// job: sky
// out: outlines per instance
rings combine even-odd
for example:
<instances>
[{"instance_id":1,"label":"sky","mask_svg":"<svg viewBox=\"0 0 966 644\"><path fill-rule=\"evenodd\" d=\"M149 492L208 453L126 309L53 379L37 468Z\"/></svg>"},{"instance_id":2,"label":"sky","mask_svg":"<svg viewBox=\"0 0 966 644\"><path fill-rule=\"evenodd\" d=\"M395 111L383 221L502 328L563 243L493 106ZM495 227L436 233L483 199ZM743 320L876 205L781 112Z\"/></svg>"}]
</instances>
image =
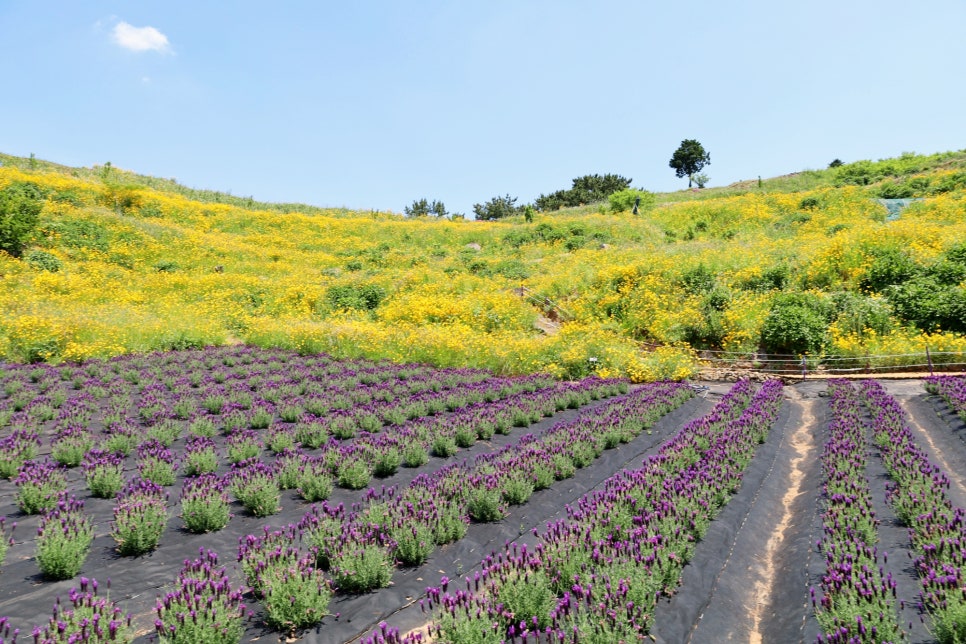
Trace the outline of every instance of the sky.
<instances>
[{"instance_id":1,"label":"sky","mask_svg":"<svg viewBox=\"0 0 966 644\"><path fill-rule=\"evenodd\" d=\"M419 198L442 201L450 212L472 213L473 205L508 194L521 204L570 185L575 176L614 173L632 179L634 188L668 192L688 186L667 164L683 139L697 139L711 156L708 187L824 167L835 158L845 162L966 149L966 0L817 0L801 2L695 0L691 2L486 0L207 2L177 0L0 0L0 152L76 166L103 164L259 200L399 212Z\"/></svg>"}]
</instances>

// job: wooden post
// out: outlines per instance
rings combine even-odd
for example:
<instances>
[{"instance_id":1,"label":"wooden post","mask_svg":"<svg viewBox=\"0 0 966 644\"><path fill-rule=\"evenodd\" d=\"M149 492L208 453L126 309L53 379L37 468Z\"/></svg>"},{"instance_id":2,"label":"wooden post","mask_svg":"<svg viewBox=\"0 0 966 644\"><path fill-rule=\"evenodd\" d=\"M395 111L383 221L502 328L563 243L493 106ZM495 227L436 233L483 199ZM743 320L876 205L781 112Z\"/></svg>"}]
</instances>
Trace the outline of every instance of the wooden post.
<instances>
[{"instance_id":1,"label":"wooden post","mask_svg":"<svg viewBox=\"0 0 966 644\"><path fill-rule=\"evenodd\" d=\"M930 352L929 349L928 344L925 345L926 351L926 355L929 368L930 372L930 375L934 375L934 370Z\"/></svg>"},{"instance_id":2,"label":"wooden post","mask_svg":"<svg viewBox=\"0 0 966 644\"><path fill-rule=\"evenodd\" d=\"M805 356L803 355L801 359L802 377L802 381L806 380L807 366L807 361Z\"/></svg>"}]
</instances>

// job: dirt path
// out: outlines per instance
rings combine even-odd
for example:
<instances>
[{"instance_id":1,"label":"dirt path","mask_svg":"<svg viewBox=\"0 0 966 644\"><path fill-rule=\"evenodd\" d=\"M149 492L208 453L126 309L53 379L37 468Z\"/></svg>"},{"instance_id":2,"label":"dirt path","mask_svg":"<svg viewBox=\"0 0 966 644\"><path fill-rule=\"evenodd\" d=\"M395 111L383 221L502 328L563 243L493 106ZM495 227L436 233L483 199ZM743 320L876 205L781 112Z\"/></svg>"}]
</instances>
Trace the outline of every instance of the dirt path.
<instances>
[{"instance_id":1,"label":"dirt path","mask_svg":"<svg viewBox=\"0 0 966 644\"><path fill-rule=\"evenodd\" d=\"M683 574L680 592L656 611L653 635L657 642L704 644L723 642L803 642L803 625L810 613L808 604L808 568L820 475L816 448L819 404L813 392L801 392L789 386L783 411L765 444L761 446L745 474L741 488L715 520Z\"/></svg>"},{"instance_id":2,"label":"dirt path","mask_svg":"<svg viewBox=\"0 0 966 644\"><path fill-rule=\"evenodd\" d=\"M763 618L778 583L778 555L794 522L794 501L804 493L805 467L806 459L813 457L816 444L815 437L816 419L814 409L816 401L803 399L793 388L791 398L794 404L802 406L800 425L791 433L790 444L794 454L789 466L787 489L782 499L782 515L766 546L759 578L754 588L749 643L758 644L763 643Z\"/></svg>"}]
</instances>

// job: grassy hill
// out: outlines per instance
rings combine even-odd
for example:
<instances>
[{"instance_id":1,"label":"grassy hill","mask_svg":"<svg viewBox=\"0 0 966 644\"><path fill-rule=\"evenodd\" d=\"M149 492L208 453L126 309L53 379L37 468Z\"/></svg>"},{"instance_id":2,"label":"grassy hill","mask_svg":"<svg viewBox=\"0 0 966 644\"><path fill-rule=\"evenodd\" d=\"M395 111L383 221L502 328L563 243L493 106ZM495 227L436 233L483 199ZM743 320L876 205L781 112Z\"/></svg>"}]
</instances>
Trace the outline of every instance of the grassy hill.
<instances>
[{"instance_id":1,"label":"grassy hill","mask_svg":"<svg viewBox=\"0 0 966 644\"><path fill-rule=\"evenodd\" d=\"M39 224L19 258L0 252L0 357L12 361L70 361L128 353L240 342L349 356L484 367L503 373L545 371L568 378L595 370L636 380L688 376L695 367L695 350L862 356L920 351L927 342L933 351L966 349L966 150L925 156L911 154L717 188L657 194L656 207L640 215L611 212L602 204L494 222L413 220L392 213L347 211L294 204L267 204L106 167L73 168L0 154L0 190L25 182L38 187L44 198ZM916 198L898 219L890 220L879 198Z\"/></svg>"}]
</instances>

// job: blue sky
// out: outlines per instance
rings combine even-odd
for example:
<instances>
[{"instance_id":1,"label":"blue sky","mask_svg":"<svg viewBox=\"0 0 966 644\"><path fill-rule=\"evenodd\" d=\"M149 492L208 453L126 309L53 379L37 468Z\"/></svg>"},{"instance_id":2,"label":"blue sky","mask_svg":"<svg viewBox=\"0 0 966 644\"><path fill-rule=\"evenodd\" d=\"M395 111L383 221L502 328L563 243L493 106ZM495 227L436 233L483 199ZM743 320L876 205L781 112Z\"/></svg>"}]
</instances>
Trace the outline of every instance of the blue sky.
<instances>
[{"instance_id":1,"label":"blue sky","mask_svg":"<svg viewBox=\"0 0 966 644\"><path fill-rule=\"evenodd\" d=\"M528 1L236 2L83 0L0 0L0 77L5 85L0 105L0 151L82 167L102 163L255 199L399 211L420 197L442 200L450 211L470 213L473 205L507 193L524 202L569 185L575 176L611 172L632 178L634 187L664 191L685 188L667 163L682 139L697 138L711 155L709 186L824 167L834 158L850 161L966 148L966 4L965 0L762 2Z\"/></svg>"}]
</instances>

